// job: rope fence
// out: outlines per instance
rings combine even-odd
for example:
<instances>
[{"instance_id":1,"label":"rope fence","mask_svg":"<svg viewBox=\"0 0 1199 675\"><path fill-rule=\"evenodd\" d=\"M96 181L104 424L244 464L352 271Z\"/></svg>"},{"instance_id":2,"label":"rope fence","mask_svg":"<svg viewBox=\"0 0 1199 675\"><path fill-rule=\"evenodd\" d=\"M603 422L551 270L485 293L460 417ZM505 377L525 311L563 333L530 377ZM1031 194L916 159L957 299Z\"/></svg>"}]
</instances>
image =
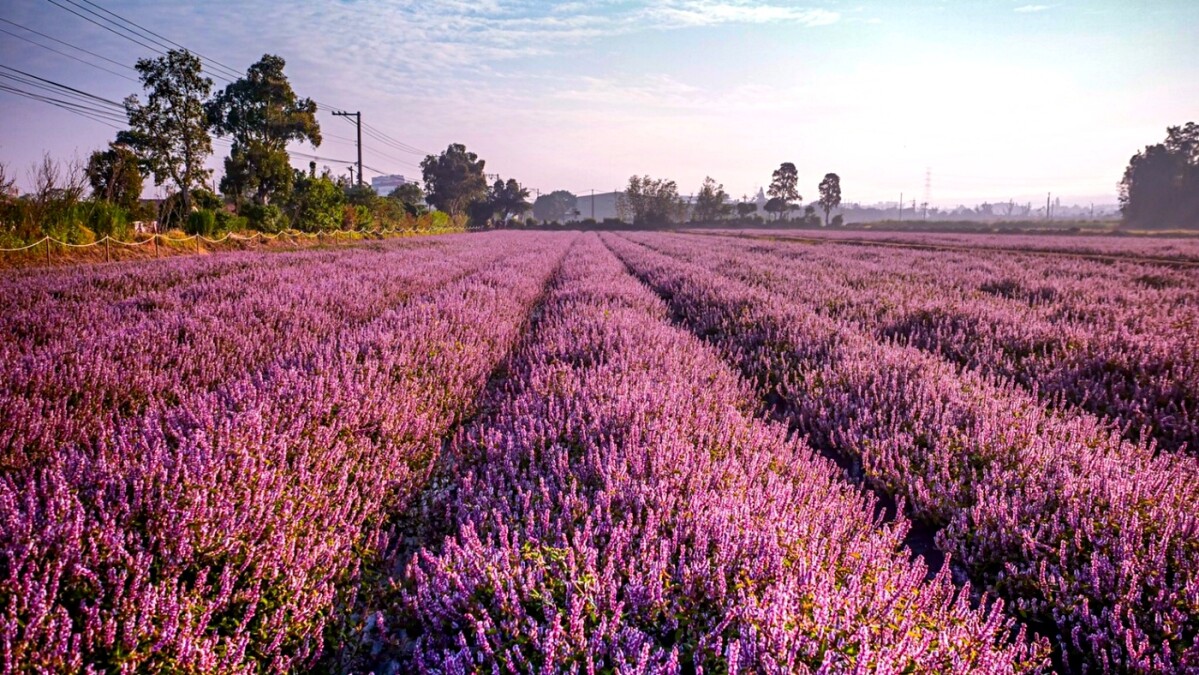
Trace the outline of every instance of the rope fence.
<instances>
[{"instance_id":1,"label":"rope fence","mask_svg":"<svg viewBox=\"0 0 1199 675\"><path fill-rule=\"evenodd\" d=\"M448 228L439 228L424 230L414 228L406 229L399 228L372 230L338 230L312 233L295 230L287 230L272 234L257 232L250 235L227 233L222 237L214 239L199 234L182 237L171 237L164 234L154 233L139 241L124 241L107 235L93 242L78 244L60 240L46 235L35 242L15 248L0 248L0 253L15 253L28 251L44 244L46 253L46 263L50 263L51 245L56 244L66 248L83 249L104 246L106 262L111 260L110 245L115 243L121 246L133 248L153 243L155 252L155 258L159 256L158 248L159 242L170 244L184 244L188 242L195 242L197 253L201 241L213 245L220 244L231 240L248 242L260 239L270 241L285 237L291 240L304 239L317 239L344 236L372 236L436 234L465 231L469 232L478 231L485 228L473 228L469 227L464 230Z\"/></svg>"}]
</instances>

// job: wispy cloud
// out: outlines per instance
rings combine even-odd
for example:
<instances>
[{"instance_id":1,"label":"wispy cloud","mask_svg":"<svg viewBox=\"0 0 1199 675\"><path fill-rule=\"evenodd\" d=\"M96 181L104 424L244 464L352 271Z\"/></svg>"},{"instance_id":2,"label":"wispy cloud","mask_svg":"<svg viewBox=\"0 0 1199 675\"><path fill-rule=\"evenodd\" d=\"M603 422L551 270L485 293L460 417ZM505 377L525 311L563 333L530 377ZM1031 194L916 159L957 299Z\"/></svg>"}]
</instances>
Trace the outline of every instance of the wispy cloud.
<instances>
[{"instance_id":1,"label":"wispy cloud","mask_svg":"<svg viewBox=\"0 0 1199 675\"><path fill-rule=\"evenodd\" d=\"M1017 7L1012 11L1019 13L1032 13L1045 11L1052 8L1052 5L1032 4Z\"/></svg>"}]
</instances>

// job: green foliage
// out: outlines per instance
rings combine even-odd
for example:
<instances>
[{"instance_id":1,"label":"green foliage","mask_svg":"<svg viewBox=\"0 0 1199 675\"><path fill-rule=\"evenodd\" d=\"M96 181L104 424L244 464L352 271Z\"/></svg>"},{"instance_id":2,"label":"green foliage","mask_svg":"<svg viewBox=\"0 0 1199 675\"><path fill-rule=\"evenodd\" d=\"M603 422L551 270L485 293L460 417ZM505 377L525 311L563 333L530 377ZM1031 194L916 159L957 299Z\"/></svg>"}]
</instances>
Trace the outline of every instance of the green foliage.
<instances>
[{"instance_id":1,"label":"green foliage","mask_svg":"<svg viewBox=\"0 0 1199 675\"><path fill-rule=\"evenodd\" d=\"M677 185L673 180L653 179L649 176L633 176L629 179L628 186L623 194L618 195L617 208L622 220L631 219L634 225L663 225L683 218L687 207L678 195Z\"/></svg>"},{"instance_id":2,"label":"green foliage","mask_svg":"<svg viewBox=\"0 0 1199 675\"><path fill-rule=\"evenodd\" d=\"M270 233L275 233L287 229L287 221L280 207L275 204L260 204L252 203L243 206L240 210L240 214L245 220L245 228Z\"/></svg>"},{"instance_id":3,"label":"green foliage","mask_svg":"<svg viewBox=\"0 0 1199 675\"><path fill-rule=\"evenodd\" d=\"M141 103L135 95L124 100L130 128L118 134L117 142L128 145L139 157L144 167L154 175L155 185L172 182L180 193L184 214L190 210L192 189L202 184L212 173L205 166L205 159L212 151L207 119L203 102L211 90L212 80L202 76L201 60L186 50L169 50L166 55L153 59L141 59L135 64L148 95L146 103Z\"/></svg>"},{"instance_id":4,"label":"green foliage","mask_svg":"<svg viewBox=\"0 0 1199 675\"><path fill-rule=\"evenodd\" d=\"M97 238L108 236L119 239L128 239L130 218L128 211L116 204L105 201L95 201L88 206L86 226L92 230Z\"/></svg>"},{"instance_id":5,"label":"green foliage","mask_svg":"<svg viewBox=\"0 0 1199 675\"><path fill-rule=\"evenodd\" d=\"M844 227L844 219L842 214L838 214L832 218L831 225L834 227Z\"/></svg>"},{"instance_id":6,"label":"green foliage","mask_svg":"<svg viewBox=\"0 0 1199 675\"><path fill-rule=\"evenodd\" d=\"M202 209L190 212L186 220L184 229L187 234L204 236L210 238L217 234L217 217L216 212L206 209Z\"/></svg>"},{"instance_id":7,"label":"green foliage","mask_svg":"<svg viewBox=\"0 0 1199 675\"><path fill-rule=\"evenodd\" d=\"M372 212L369 208L361 204L355 204L347 203L343 205L342 220L342 229L349 231L356 231L366 230L371 228L374 220Z\"/></svg>"},{"instance_id":8,"label":"green foliage","mask_svg":"<svg viewBox=\"0 0 1199 675\"><path fill-rule=\"evenodd\" d=\"M221 192L239 201L248 197L259 205L285 200L292 190L294 177L286 150L289 141L305 141L319 147L322 139L319 123L316 118L317 105L311 100L298 98L284 72L285 60L278 56L266 54L248 69L245 76L230 84L205 105L205 114L216 135L233 139L230 155L225 161L225 177L221 183Z\"/></svg>"},{"instance_id":9,"label":"green foliage","mask_svg":"<svg viewBox=\"0 0 1199 675\"><path fill-rule=\"evenodd\" d=\"M468 152L463 144L452 144L438 156L429 155L421 163L424 184L427 192L427 201L430 206L453 215L466 213L472 204L487 199L488 188L484 172L484 160L479 159L475 153Z\"/></svg>"},{"instance_id":10,"label":"green foliage","mask_svg":"<svg viewBox=\"0 0 1199 675\"><path fill-rule=\"evenodd\" d=\"M563 190L558 190L538 197L532 205L533 215L536 219L543 221L563 221L572 215L578 215L574 213L577 203L577 197L573 193Z\"/></svg>"},{"instance_id":11,"label":"green foliage","mask_svg":"<svg viewBox=\"0 0 1199 675\"><path fill-rule=\"evenodd\" d=\"M215 212L215 231L221 233L228 232L241 231L249 229L249 223L246 217L222 209Z\"/></svg>"},{"instance_id":12,"label":"green foliage","mask_svg":"<svg viewBox=\"0 0 1199 675\"><path fill-rule=\"evenodd\" d=\"M418 216L428 211L425 201L425 194L418 184L414 183L407 183L396 188L388 195L388 199L396 203L400 204L405 212L412 216Z\"/></svg>"},{"instance_id":13,"label":"green foliage","mask_svg":"<svg viewBox=\"0 0 1199 675\"><path fill-rule=\"evenodd\" d=\"M342 188L334 182L327 172L321 176L313 177L306 174L299 175L290 205L292 225L295 229L308 232L339 230L343 221L343 205L346 199Z\"/></svg>"},{"instance_id":14,"label":"green foliage","mask_svg":"<svg viewBox=\"0 0 1199 675\"><path fill-rule=\"evenodd\" d=\"M373 208L380 197L370 185L353 185L345 190L346 201L350 204L363 206L369 208Z\"/></svg>"},{"instance_id":15,"label":"green foliage","mask_svg":"<svg viewBox=\"0 0 1199 675\"><path fill-rule=\"evenodd\" d=\"M531 205L528 200L529 191L521 186L515 179L504 180L497 178L491 189L488 199L493 213L499 216L501 222L507 222L510 218L521 215L531 209Z\"/></svg>"},{"instance_id":16,"label":"green foliage","mask_svg":"<svg viewBox=\"0 0 1199 675\"><path fill-rule=\"evenodd\" d=\"M93 198L117 205L127 210L135 209L141 194L143 179L139 168L137 156L127 147L113 143L109 145L108 150L92 152L85 170L93 192Z\"/></svg>"}]
</instances>

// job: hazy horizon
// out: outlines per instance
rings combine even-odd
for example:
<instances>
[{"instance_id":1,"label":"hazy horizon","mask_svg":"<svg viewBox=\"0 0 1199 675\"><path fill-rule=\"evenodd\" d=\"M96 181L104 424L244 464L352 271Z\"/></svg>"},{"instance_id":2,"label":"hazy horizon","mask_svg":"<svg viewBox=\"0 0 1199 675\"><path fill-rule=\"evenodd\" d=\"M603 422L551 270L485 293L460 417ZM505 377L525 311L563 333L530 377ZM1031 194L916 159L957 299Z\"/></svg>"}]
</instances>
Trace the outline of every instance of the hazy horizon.
<instances>
[{"instance_id":1,"label":"hazy horizon","mask_svg":"<svg viewBox=\"0 0 1199 675\"><path fill-rule=\"evenodd\" d=\"M106 8L241 73L266 52L281 55L298 95L363 113L363 121L414 148L435 153L458 141L487 161L487 171L515 178L530 189L611 192L635 173L670 178L688 195L710 174L736 198L765 186L780 161L798 165L802 197L811 200L824 173L840 173L846 202L924 201L926 172L931 173L931 203L940 206L1006 201L1043 203L1047 191L1066 204L1114 204L1117 184L1131 154L1164 138L1166 127L1195 120L1199 88L1198 3L1046 2L828 2L800 5L742 0L681 0L655 4L598 0L551 5L533 2L303 2L285 5L258 0L197 5L99 0L88 8ZM0 18L43 33L44 37L0 21L0 63L116 101L141 90L132 71L48 40L45 35L127 65L155 53L100 28L48 0L17 0L0 9ZM0 90L0 157L26 190L28 166L47 152L57 159L84 158L114 137L114 128ZM421 155L366 137L363 162L374 171L419 176ZM342 160L354 159L353 127L321 105L320 119L326 138L320 148L294 146L300 152ZM24 36L110 69L110 74L14 37ZM219 169L228 144L216 144L210 165ZM321 161L343 174L345 163Z\"/></svg>"}]
</instances>

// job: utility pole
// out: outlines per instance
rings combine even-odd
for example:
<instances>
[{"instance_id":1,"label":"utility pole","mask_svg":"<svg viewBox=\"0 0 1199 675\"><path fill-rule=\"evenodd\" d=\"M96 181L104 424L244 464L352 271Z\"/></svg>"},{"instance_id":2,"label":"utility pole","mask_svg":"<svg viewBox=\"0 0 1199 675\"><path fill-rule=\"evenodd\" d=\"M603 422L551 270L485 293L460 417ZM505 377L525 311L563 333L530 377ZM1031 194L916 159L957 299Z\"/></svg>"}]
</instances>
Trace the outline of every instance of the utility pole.
<instances>
[{"instance_id":1,"label":"utility pole","mask_svg":"<svg viewBox=\"0 0 1199 675\"><path fill-rule=\"evenodd\" d=\"M903 192L900 193L900 199L898 204L899 208L899 222L902 222L903 200Z\"/></svg>"},{"instance_id":2,"label":"utility pole","mask_svg":"<svg viewBox=\"0 0 1199 675\"><path fill-rule=\"evenodd\" d=\"M361 111L352 113L340 111L333 111L333 116L354 117L357 129L357 156L358 178L358 184L361 188L363 184L362 171L362 140L361 117Z\"/></svg>"},{"instance_id":3,"label":"utility pole","mask_svg":"<svg viewBox=\"0 0 1199 675\"><path fill-rule=\"evenodd\" d=\"M1047 193L1046 210L1046 220L1049 220L1051 218L1051 214L1050 210L1051 206L1050 201L1051 193Z\"/></svg>"},{"instance_id":4,"label":"utility pole","mask_svg":"<svg viewBox=\"0 0 1199 675\"><path fill-rule=\"evenodd\" d=\"M591 198L590 203L591 209L591 220L594 221L595 219L595 189L591 189Z\"/></svg>"}]
</instances>

